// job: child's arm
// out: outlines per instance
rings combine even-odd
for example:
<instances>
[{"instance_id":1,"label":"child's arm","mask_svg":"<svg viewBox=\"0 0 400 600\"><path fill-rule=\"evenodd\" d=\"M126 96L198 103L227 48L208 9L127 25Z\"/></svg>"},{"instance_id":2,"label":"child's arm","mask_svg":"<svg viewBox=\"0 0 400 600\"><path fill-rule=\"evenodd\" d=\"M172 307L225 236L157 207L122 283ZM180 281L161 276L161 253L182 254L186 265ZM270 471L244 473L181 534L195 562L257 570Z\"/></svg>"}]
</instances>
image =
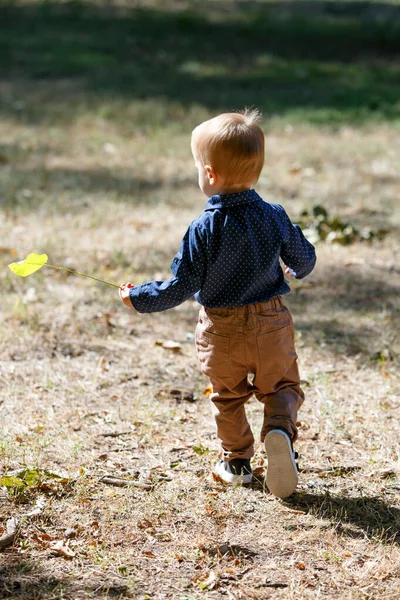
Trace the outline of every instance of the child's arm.
<instances>
[{"instance_id":1,"label":"child's arm","mask_svg":"<svg viewBox=\"0 0 400 600\"><path fill-rule=\"evenodd\" d=\"M120 287L120 299L128 306L128 297L130 303L138 312L143 313L163 311L176 306L193 296L201 288L206 261L205 241L202 234L202 230L194 220L188 229L182 241L180 249L171 264L172 277L166 281L152 281L142 285L128 288L128 283Z\"/></svg>"},{"instance_id":2,"label":"child's arm","mask_svg":"<svg viewBox=\"0 0 400 600\"><path fill-rule=\"evenodd\" d=\"M294 273L297 279L301 279L307 276L314 268L316 260L315 248L305 237L299 226L292 223L288 216L282 207L284 219L284 240L281 247L281 257L285 265Z\"/></svg>"}]
</instances>

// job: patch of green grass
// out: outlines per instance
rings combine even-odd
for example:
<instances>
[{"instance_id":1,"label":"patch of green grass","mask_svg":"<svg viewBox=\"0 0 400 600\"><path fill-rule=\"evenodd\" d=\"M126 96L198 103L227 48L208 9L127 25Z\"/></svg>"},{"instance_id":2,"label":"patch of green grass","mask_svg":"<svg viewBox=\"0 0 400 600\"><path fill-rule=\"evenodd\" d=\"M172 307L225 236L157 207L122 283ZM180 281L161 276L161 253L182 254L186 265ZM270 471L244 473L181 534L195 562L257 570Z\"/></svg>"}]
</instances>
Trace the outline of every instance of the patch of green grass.
<instances>
[{"instance_id":1,"label":"patch of green grass","mask_svg":"<svg viewBox=\"0 0 400 600\"><path fill-rule=\"evenodd\" d=\"M17 2L0 6L0 18L3 25L0 35L0 51L3 58L1 72L3 82L11 84L3 100L3 114L32 122L72 119L83 111L122 122L128 130L140 124L145 128L160 126L162 120L178 122L196 106L215 112L255 104L267 115L330 124L381 119L397 120L399 112L400 36L399 8L397 4L317 2L288 3L266 2L244 5L222 0L211 5L209 10L166 7L161 2L149 7L146 2L136 3L136 7L106 6L93 2L46 2L27 5ZM127 120L130 105L138 103L144 112L148 101L154 103L145 120ZM28 99L24 93L26 84L31 85Z\"/></svg>"}]
</instances>

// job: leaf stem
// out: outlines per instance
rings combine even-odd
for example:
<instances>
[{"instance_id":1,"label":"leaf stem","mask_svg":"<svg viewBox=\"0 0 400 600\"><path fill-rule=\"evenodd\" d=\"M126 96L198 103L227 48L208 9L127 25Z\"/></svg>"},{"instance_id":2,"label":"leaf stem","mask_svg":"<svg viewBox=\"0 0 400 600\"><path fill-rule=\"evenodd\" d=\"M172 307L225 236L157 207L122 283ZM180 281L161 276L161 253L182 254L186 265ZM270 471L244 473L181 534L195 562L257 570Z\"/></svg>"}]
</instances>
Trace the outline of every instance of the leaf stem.
<instances>
[{"instance_id":1,"label":"leaf stem","mask_svg":"<svg viewBox=\"0 0 400 600\"><path fill-rule=\"evenodd\" d=\"M47 263L46 263L42 266L45 266L53 268L59 270L63 270L73 274L82 276L105 284L116 288L119 288L120 286L116 284L103 280L93 276L89 275L70 269L63 267L51 265Z\"/></svg>"}]
</instances>

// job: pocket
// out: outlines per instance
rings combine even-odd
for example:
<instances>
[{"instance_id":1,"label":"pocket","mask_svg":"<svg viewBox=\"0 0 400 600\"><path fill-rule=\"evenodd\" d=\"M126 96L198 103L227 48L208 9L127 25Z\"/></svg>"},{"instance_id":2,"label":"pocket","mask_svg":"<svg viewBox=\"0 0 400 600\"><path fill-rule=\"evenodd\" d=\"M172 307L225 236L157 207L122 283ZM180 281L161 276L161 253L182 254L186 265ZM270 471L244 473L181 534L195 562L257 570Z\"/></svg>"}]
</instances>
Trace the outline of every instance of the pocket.
<instances>
[{"instance_id":1,"label":"pocket","mask_svg":"<svg viewBox=\"0 0 400 600\"><path fill-rule=\"evenodd\" d=\"M263 329L269 329L274 330L288 326L293 325L292 317L289 311L285 306L277 310L275 309L270 309L260 310L256 312L256 317L258 325Z\"/></svg>"},{"instance_id":2,"label":"pocket","mask_svg":"<svg viewBox=\"0 0 400 600\"><path fill-rule=\"evenodd\" d=\"M229 346L230 338L228 337L206 331L196 330L196 346L202 372L209 377L216 376L220 379L229 378L231 375L231 370L229 356Z\"/></svg>"},{"instance_id":3,"label":"pocket","mask_svg":"<svg viewBox=\"0 0 400 600\"><path fill-rule=\"evenodd\" d=\"M257 340L258 356L260 364L260 372L265 375L278 374L283 375L293 363L297 357L294 345L294 331L291 324L278 329L267 332L257 336Z\"/></svg>"}]
</instances>

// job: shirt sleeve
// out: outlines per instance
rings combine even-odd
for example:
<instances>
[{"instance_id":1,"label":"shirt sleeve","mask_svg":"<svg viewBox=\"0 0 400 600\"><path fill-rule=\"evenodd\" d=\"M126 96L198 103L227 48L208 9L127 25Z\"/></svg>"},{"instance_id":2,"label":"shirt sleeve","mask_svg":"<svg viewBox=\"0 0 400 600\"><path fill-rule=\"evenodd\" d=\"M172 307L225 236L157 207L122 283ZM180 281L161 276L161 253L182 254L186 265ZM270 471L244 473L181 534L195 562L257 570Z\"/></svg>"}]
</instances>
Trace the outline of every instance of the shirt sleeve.
<instances>
[{"instance_id":1,"label":"shirt sleeve","mask_svg":"<svg viewBox=\"0 0 400 600\"><path fill-rule=\"evenodd\" d=\"M284 234L284 240L281 246L281 251L280 255L285 265L291 268L296 274L296 279L302 279L311 273L316 263L316 255L314 247L306 238L298 225L292 223L284 209L280 207L282 210Z\"/></svg>"},{"instance_id":2,"label":"shirt sleeve","mask_svg":"<svg viewBox=\"0 0 400 600\"><path fill-rule=\"evenodd\" d=\"M135 309L141 313L158 312L163 311L179 305L191 297L200 290L204 277L206 262L206 244L202 231L194 220L189 227L181 243L180 250L175 256L171 265L172 277L165 281L152 281L130 289L130 299Z\"/></svg>"}]
</instances>

